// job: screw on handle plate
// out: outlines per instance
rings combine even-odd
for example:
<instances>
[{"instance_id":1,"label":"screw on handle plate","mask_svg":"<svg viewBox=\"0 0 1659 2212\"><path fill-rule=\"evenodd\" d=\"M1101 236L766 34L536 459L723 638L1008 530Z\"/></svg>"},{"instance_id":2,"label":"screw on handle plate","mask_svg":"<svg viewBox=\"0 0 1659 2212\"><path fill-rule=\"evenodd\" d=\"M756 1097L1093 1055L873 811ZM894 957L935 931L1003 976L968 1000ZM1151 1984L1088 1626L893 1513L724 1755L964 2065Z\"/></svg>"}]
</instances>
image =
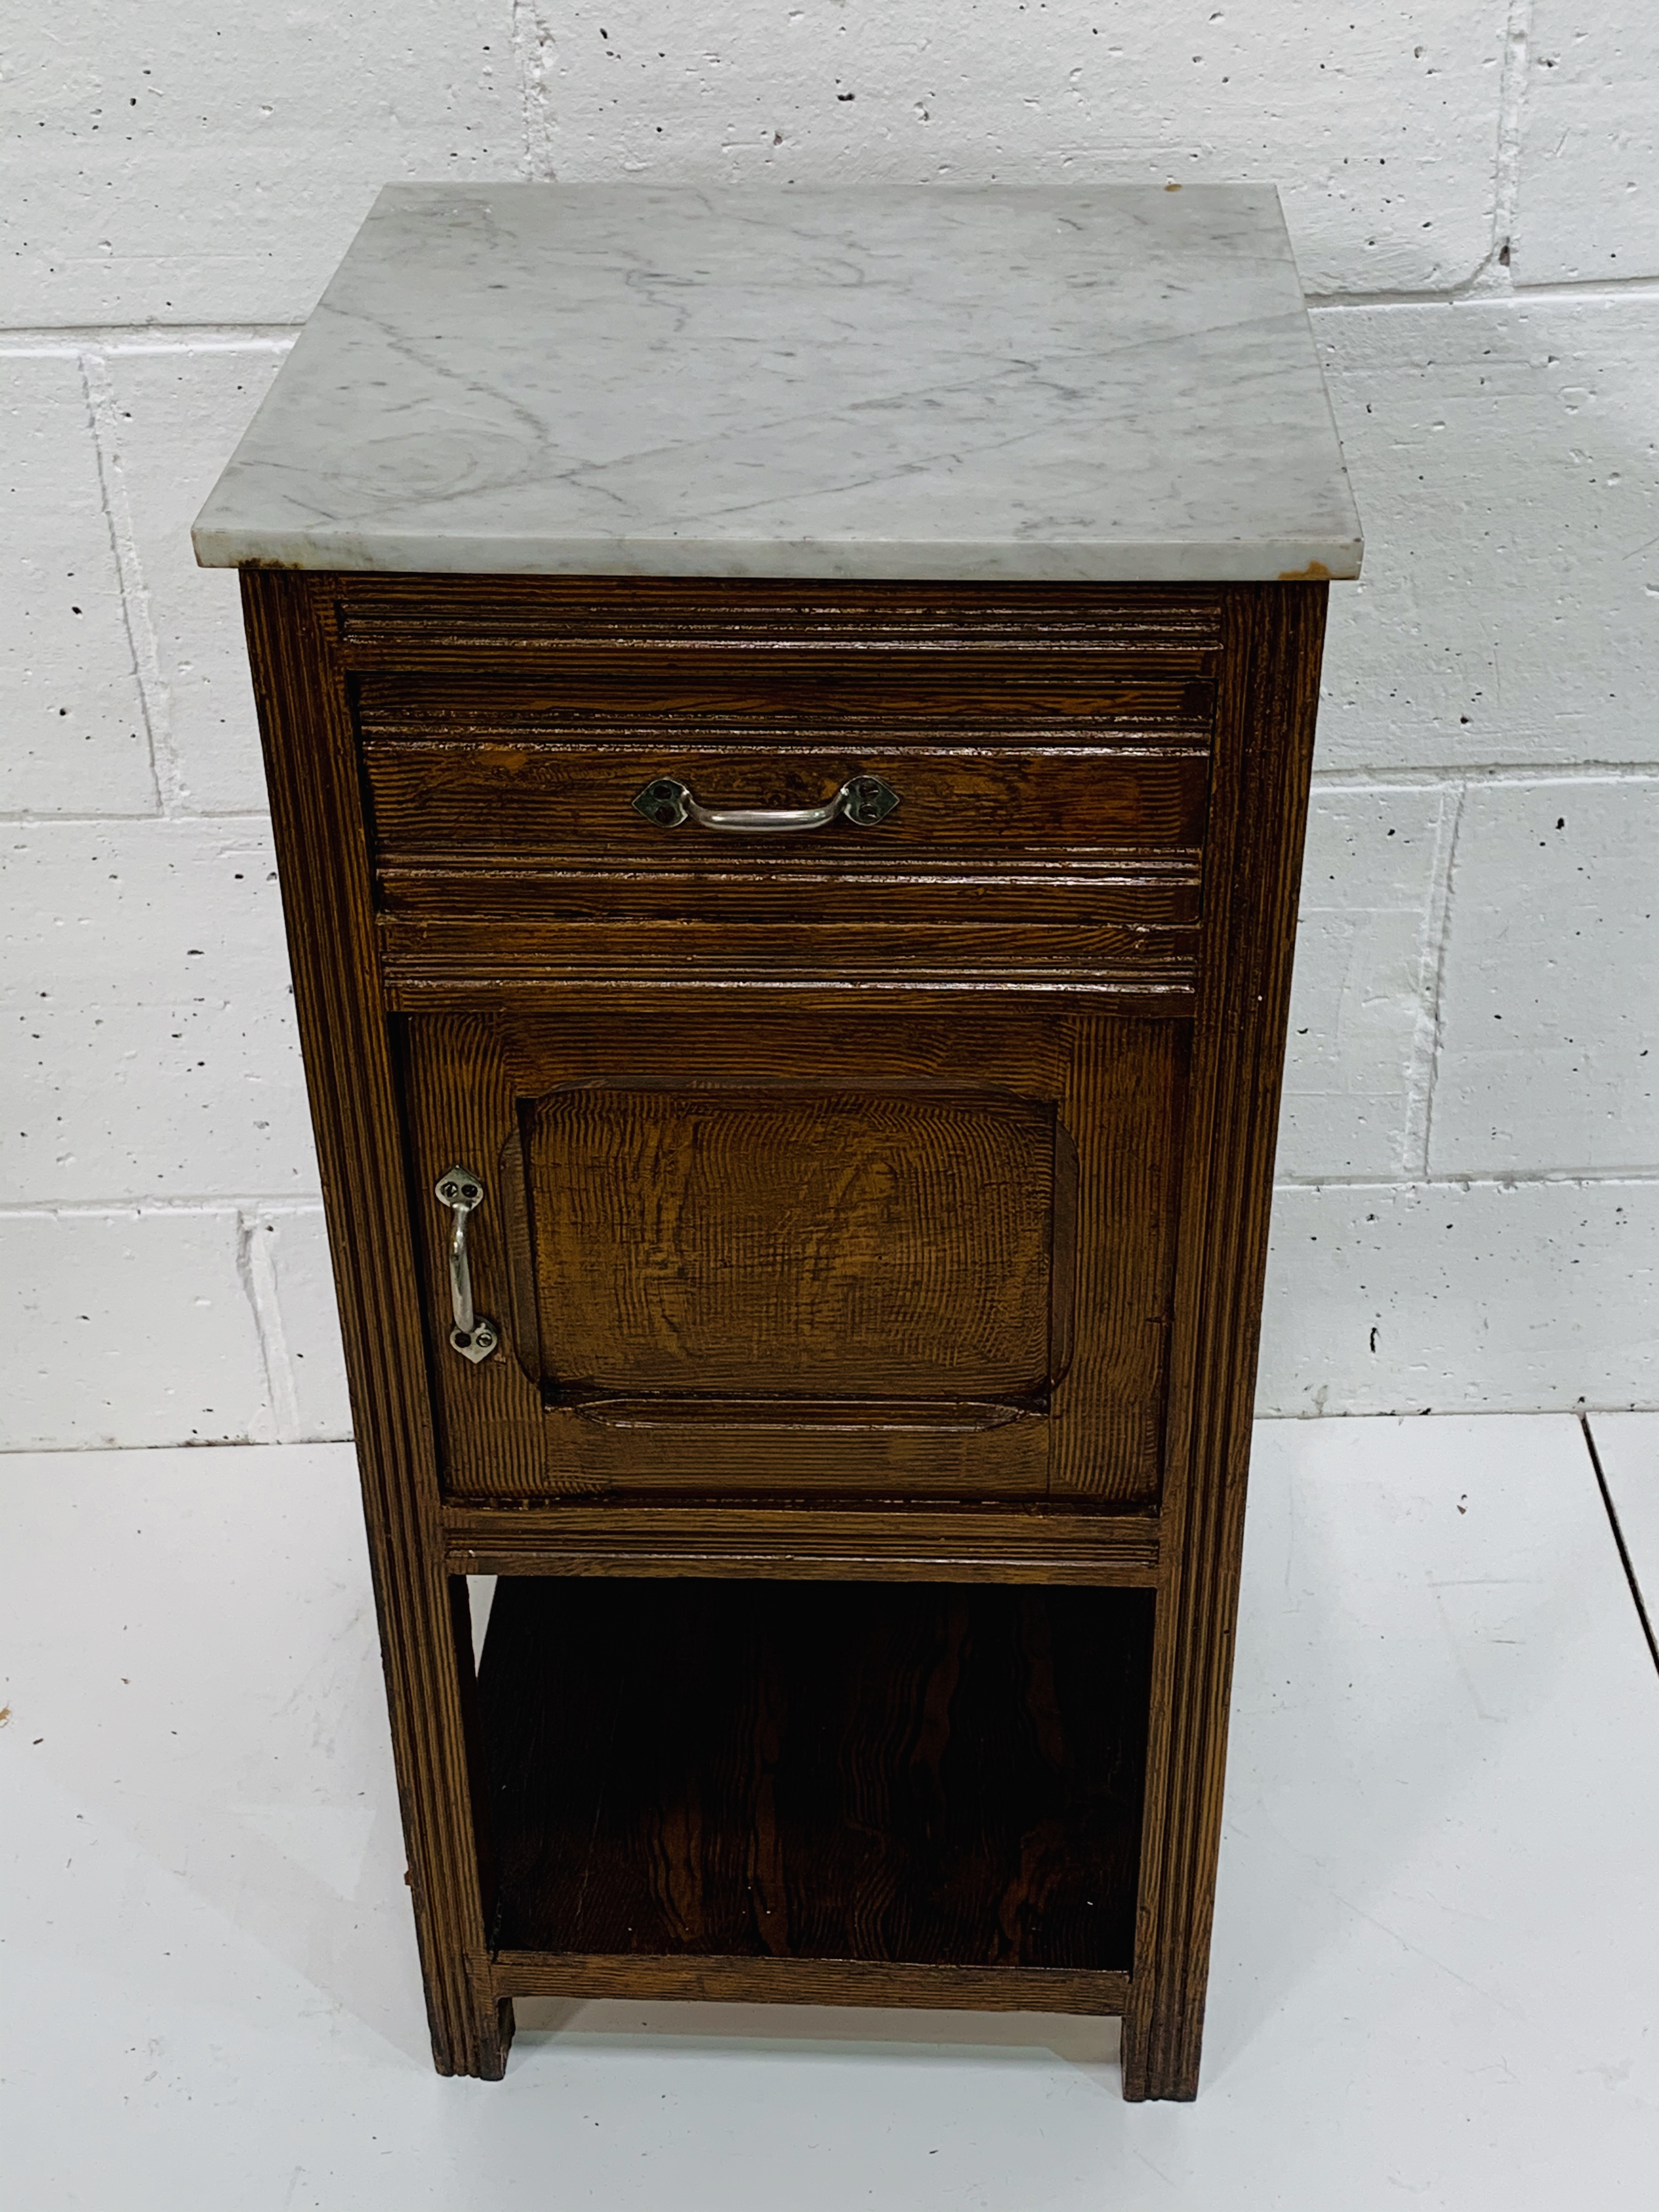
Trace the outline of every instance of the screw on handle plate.
<instances>
[{"instance_id":1,"label":"screw on handle plate","mask_svg":"<svg viewBox=\"0 0 1659 2212\"><path fill-rule=\"evenodd\" d=\"M466 1239L467 1218L483 1201L484 1193L482 1180L467 1169L458 1165L448 1170L434 1188L437 1199L455 1215L448 1255L453 1324L448 1336L453 1349L473 1364L488 1358L499 1345L499 1334L492 1321L475 1314Z\"/></svg>"},{"instance_id":2,"label":"screw on handle plate","mask_svg":"<svg viewBox=\"0 0 1659 2212\"><path fill-rule=\"evenodd\" d=\"M498 1346L499 1338L491 1322L479 1316L470 1336L465 1335L458 1328L452 1328L449 1340L453 1348L470 1363L477 1364L489 1358Z\"/></svg>"}]
</instances>

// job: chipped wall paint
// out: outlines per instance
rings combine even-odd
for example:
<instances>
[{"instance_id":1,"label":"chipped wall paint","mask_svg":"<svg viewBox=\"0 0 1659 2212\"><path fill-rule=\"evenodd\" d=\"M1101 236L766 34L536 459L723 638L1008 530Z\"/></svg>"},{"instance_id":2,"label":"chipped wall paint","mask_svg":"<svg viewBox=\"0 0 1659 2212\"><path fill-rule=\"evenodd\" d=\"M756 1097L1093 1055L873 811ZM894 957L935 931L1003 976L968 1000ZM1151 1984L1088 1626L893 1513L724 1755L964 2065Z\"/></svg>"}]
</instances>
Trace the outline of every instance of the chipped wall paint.
<instances>
[{"instance_id":1,"label":"chipped wall paint","mask_svg":"<svg viewBox=\"0 0 1659 2212\"><path fill-rule=\"evenodd\" d=\"M1259 1405L1284 1415L1651 1404L1659 1178L1653 858L1659 826L1658 235L1650 191L1659 40L1633 0L1425 0L1385 10L1003 0L859 8L416 0L251 15L96 1L21 38L1 367L10 500L0 638L9 688L0 781L18 945L6 968L0 1284L13 1350L3 1441L42 1446L330 1437L349 1426L233 578L193 568L186 526L380 183L389 177L549 176L744 182L1270 179L1280 184L1368 535L1365 578L1334 593L1291 1029Z\"/></svg>"}]
</instances>

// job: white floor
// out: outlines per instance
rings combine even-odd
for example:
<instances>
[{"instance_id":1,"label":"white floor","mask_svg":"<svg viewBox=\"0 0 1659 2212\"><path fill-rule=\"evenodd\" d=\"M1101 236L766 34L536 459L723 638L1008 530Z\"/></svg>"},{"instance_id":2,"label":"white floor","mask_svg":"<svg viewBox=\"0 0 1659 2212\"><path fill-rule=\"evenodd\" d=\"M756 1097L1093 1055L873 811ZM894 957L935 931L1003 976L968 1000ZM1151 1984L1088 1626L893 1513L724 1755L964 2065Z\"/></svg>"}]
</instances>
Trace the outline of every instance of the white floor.
<instances>
[{"instance_id":1,"label":"white floor","mask_svg":"<svg viewBox=\"0 0 1659 2212\"><path fill-rule=\"evenodd\" d=\"M1565 1417L1273 1424L1258 1431L1203 2094L1194 2107L1122 2105L1111 2022L731 2007L526 2006L506 2082L440 2081L427 2057L350 1455L337 1448L42 1456L0 1462L3 1510L5 2053L0 2106L10 2204L118 2212L405 2212L503 2203L660 2212L980 2208L985 2212L1359 2212L1408 2203L1451 2212L1608 2212L1659 2202L1659 1682L1578 1423ZM1627 1545L1659 1614L1659 1416L1594 1424Z\"/></svg>"}]
</instances>

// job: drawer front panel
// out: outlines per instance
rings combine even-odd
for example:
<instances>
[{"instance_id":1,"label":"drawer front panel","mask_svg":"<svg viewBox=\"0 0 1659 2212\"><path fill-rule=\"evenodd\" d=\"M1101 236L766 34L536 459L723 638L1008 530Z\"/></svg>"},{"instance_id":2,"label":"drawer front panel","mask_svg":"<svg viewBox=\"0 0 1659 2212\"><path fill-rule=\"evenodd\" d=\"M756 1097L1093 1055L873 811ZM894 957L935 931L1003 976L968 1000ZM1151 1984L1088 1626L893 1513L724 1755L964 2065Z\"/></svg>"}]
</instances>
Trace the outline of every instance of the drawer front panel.
<instances>
[{"instance_id":1,"label":"drawer front panel","mask_svg":"<svg viewBox=\"0 0 1659 2212\"><path fill-rule=\"evenodd\" d=\"M1214 614L1203 605L1133 605L1059 592L1032 599L1027 623L988 600L978 631L916 593L791 592L776 604L701 586L611 611L590 589L520 604L521 635L487 590L457 596L453 640L417 655L395 590L356 603L353 695L380 921L383 979L392 1006L508 1002L514 992L684 986L981 988L1037 987L1132 998L1138 1009L1184 1011L1194 990L1214 712ZM706 818L764 810L821 817L778 829ZM859 778L881 786L878 805L834 811ZM376 656L401 635L419 665L396 667ZM773 614L801 625L778 636Z\"/></svg>"},{"instance_id":2,"label":"drawer front panel","mask_svg":"<svg viewBox=\"0 0 1659 2212\"><path fill-rule=\"evenodd\" d=\"M773 866L780 858L822 868L948 866L954 857L1196 854L1203 843L1209 761L1203 744L860 747L711 745L695 743L588 744L370 740L363 749L376 856L386 866L430 864L447 857L507 865L608 863L619 867ZM859 776L879 778L899 801L884 820L866 823L839 818L815 830L758 835L726 832L687 819L672 827L645 817L634 803L649 787L668 778L683 784L706 808L813 809Z\"/></svg>"}]
</instances>

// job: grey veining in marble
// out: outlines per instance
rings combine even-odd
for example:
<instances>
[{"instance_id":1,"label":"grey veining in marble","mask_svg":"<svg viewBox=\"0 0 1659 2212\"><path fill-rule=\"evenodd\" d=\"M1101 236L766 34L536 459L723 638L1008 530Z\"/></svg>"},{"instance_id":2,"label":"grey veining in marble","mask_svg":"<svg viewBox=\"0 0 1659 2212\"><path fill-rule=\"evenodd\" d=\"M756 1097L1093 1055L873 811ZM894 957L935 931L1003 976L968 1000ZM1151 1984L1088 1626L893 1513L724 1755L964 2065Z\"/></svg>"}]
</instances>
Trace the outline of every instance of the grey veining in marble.
<instances>
[{"instance_id":1,"label":"grey veining in marble","mask_svg":"<svg viewBox=\"0 0 1659 2212\"><path fill-rule=\"evenodd\" d=\"M201 562L398 571L998 580L1236 580L1358 573L1360 533L1275 192L1269 189L730 191L514 184L384 191L194 527Z\"/></svg>"}]
</instances>

